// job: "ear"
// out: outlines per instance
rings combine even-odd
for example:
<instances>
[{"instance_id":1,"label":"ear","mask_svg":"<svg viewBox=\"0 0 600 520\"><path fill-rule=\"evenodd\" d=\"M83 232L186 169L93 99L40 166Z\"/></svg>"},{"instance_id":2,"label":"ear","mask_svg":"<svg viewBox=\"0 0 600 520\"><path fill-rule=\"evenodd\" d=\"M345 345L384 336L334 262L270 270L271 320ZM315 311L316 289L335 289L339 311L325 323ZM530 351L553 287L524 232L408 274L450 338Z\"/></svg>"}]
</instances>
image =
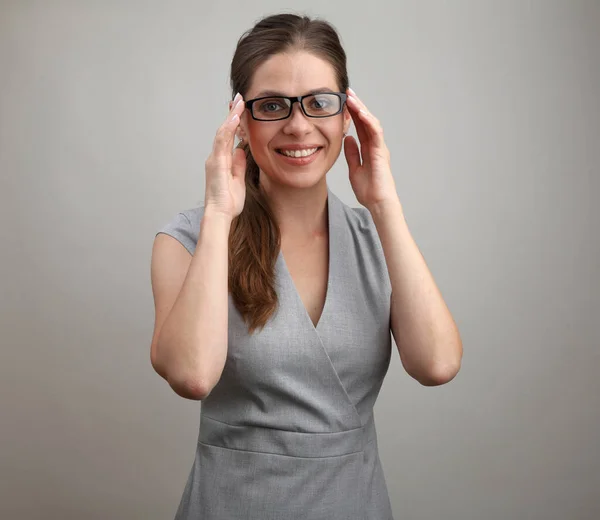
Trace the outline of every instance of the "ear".
<instances>
[{"instance_id":1,"label":"ear","mask_svg":"<svg viewBox=\"0 0 600 520\"><path fill-rule=\"evenodd\" d=\"M239 138L247 142L248 140L248 110L242 112L240 122L237 129L236 134Z\"/></svg>"},{"instance_id":2,"label":"ear","mask_svg":"<svg viewBox=\"0 0 600 520\"><path fill-rule=\"evenodd\" d=\"M246 141L247 141L247 134L245 122L243 116L242 119L236 130L236 136L240 139Z\"/></svg>"},{"instance_id":3,"label":"ear","mask_svg":"<svg viewBox=\"0 0 600 520\"><path fill-rule=\"evenodd\" d=\"M349 110L346 105L345 107L344 105L343 116L343 133L346 134L348 133L352 119L352 117Z\"/></svg>"}]
</instances>

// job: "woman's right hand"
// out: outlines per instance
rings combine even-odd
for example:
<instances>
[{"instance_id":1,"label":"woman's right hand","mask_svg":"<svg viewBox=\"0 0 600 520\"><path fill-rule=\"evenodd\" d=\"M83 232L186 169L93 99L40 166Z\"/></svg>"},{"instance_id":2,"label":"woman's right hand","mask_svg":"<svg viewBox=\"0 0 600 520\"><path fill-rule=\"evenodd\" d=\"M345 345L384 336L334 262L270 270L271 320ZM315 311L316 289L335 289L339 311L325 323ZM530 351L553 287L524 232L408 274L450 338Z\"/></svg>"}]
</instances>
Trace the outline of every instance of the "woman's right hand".
<instances>
[{"instance_id":1,"label":"woman's right hand","mask_svg":"<svg viewBox=\"0 0 600 520\"><path fill-rule=\"evenodd\" d=\"M205 199L205 209L226 215L232 219L240 214L244 206L246 194L245 176L246 164L246 157L243 149L237 148L232 152L232 146L235 134L240 122L240 117L246 107L242 97L239 93L234 100L233 105L225 122L221 125L216 134L213 145L213 149L205 163L206 180Z\"/></svg>"}]
</instances>

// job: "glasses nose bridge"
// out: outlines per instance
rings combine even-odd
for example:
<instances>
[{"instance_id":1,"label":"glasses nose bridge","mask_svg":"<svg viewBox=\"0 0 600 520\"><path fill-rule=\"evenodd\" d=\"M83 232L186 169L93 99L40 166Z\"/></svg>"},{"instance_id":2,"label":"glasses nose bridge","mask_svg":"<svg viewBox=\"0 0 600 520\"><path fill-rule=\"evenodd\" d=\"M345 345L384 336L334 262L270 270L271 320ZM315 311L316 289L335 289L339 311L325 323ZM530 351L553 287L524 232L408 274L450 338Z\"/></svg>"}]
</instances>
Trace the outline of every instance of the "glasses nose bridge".
<instances>
[{"instance_id":1,"label":"glasses nose bridge","mask_svg":"<svg viewBox=\"0 0 600 520\"><path fill-rule=\"evenodd\" d=\"M295 97L291 97L289 98L290 102L290 110L288 115L288 119L289 118L293 117L294 103L298 103L300 112L301 112L303 116L308 117L309 117L305 111L305 109L303 105L303 96L299 96Z\"/></svg>"}]
</instances>

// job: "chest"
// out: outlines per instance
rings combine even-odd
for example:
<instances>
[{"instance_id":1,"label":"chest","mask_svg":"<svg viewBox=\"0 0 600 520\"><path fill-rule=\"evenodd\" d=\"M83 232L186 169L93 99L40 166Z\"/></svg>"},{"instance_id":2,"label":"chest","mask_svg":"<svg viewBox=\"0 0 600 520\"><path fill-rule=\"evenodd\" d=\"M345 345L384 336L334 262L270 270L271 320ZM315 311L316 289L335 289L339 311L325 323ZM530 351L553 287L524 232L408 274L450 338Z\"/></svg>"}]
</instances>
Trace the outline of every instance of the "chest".
<instances>
[{"instance_id":1,"label":"chest","mask_svg":"<svg viewBox=\"0 0 600 520\"><path fill-rule=\"evenodd\" d=\"M282 251L291 277L297 292L315 328L322 314L326 298L329 274L329 245L326 239L308 247L301 248L282 245Z\"/></svg>"},{"instance_id":2,"label":"chest","mask_svg":"<svg viewBox=\"0 0 600 520\"><path fill-rule=\"evenodd\" d=\"M341 431L360 426L359 418L368 416L390 361L391 349L389 322L391 289L383 259L372 234L354 224L340 219L334 212L333 230L326 239L301 243L282 240L280 253L276 260L274 286L277 293L277 307L263 329L250 333L231 296L229 300L227 360L220 381L203 405L206 414L235 425L244 417L251 417L254 424L296 431Z\"/></svg>"}]
</instances>

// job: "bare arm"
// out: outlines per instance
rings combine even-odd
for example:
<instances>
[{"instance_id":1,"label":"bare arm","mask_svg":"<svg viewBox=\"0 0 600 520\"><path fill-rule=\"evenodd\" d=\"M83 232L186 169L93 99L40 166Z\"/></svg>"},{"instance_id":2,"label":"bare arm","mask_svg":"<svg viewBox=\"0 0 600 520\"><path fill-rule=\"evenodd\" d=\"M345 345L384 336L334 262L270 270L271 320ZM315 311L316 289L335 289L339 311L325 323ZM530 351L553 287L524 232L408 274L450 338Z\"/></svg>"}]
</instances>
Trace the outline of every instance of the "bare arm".
<instances>
[{"instance_id":1,"label":"bare arm","mask_svg":"<svg viewBox=\"0 0 600 520\"><path fill-rule=\"evenodd\" d=\"M156 315L151 351L152 366L169 384L178 395L189 399L200 400L206 397L220 378L226 360L228 337L228 237L232 218L206 208L201 223L197 246L193 257L176 239L164 234L157 235L152 251L151 273Z\"/></svg>"},{"instance_id":2,"label":"bare arm","mask_svg":"<svg viewBox=\"0 0 600 520\"><path fill-rule=\"evenodd\" d=\"M152 253L151 274L156 314L155 325L151 348L151 361L154 368L170 385L177 394L183 397L196 400L204 399L220 379L227 357L228 333L228 238L233 219L240 214L244 206L246 193L245 183L246 161L245 151L237 147L232 154L231 145L245 107L242 96L238 93L231 103L228 116L217 132L213 144L213 150L205 162L206 179L205 205L195 252L192 256L177 240L163 233L156 236Z\"/></svg>"}]
</instances>

